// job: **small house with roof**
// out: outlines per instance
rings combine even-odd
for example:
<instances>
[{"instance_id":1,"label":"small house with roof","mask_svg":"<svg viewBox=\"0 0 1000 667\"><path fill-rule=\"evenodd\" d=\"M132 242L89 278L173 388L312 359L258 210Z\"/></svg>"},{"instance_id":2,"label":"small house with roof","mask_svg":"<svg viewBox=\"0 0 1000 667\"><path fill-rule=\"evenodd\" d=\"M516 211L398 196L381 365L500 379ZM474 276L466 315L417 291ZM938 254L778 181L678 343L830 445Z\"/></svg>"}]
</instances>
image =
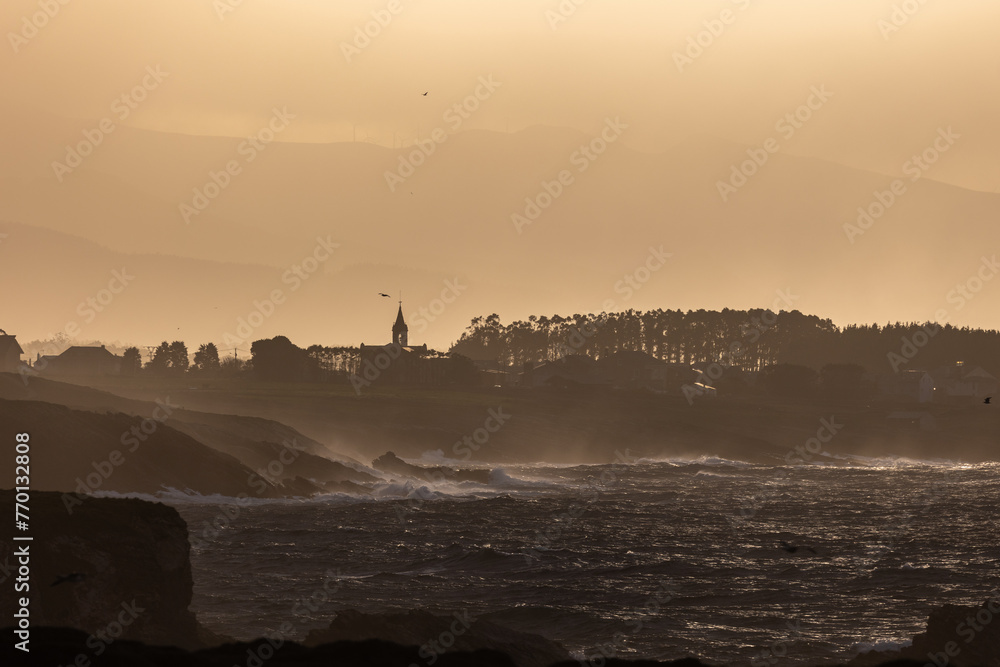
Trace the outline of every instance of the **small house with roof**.
<instances>
[{"instance_id":1,"label":"small house with roof","mask_svg":"<svg viewBox=\"0 0 1000 667\"><path fill-rule=\"evenodd\" d=\"M934 372L935 383L938 394L942 400L959 401L984 399L985 397L1000 394L1000 383L997 378L979 366L969 367L960 361L940 368Z\"/></svg>"},{"instance_id":2,"label":"small house with roof","mask_svg":"<svg viewBox=\"0 0 1000 667\"><path fill-rule=\"evenodd\" d=\"M15 336L7 334L4 330L0 329L0 372L17 372L21 364L21 357L23 350L18 343Z\"/></svg>"},{"instance_id":3,"label":"small house with roof","mask_svg":"<svg viewBox=\"0 0 1000 667\"><path fill-rule=\"evenodd\" d=\"M38 356L33 368L42 375L78 376L96 376L117 375L121 373L122 358L109 351L102 345L98 347L80 346L71 346L58 355Z\"/></svg>"}]
</instances>

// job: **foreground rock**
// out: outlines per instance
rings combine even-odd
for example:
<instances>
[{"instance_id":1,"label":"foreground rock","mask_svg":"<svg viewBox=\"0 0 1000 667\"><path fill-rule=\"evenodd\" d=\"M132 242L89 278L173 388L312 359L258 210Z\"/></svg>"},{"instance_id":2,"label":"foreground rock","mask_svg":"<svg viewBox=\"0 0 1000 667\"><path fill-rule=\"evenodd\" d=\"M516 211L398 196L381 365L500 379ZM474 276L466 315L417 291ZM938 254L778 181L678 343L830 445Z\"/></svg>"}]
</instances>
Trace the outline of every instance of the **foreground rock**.
<instances>
[{"instance_id":1,"label":"foreground rock","mask_svg":"<svg viewBox=\"0 0 1000 667\"><path fill-rule=\"evenodd\" d=\"M191 648L204 647L220 639L203 630L189 610L193 587L186 523L173 508L140 500L90 498L67 512L60 494L32 492L30 500L31 529L30 556L30 617L32 626L67 626L91 634L90 656L115 637ZM4 541L0 545L0 564L18 563L14 551L25 542ZM0 490L0 514L14 516L14 492ZM0 616L10 620L15 612L15 596L6 594L0 597ZM65 664L39 662L34 664Z\"/></svg>"},{"instance_id":2,"label":"foreground rock","mask_svg":"<svg viewBox=\"0 0 1000 667\"><path fill-rule=\"evenodd\" d=\"M262 639L251 643L237 643L191 652L172 647L152 646L132 641L120 640L108 645L98 660L87 663L104 667L222 667L253 665L272 667L405 667L430 664L419 655L419 649L375 640L364 642L342 642L311 648L289 642L278 643ZM80 655L90 657L94 654L87 646L87 634L66 628L35 628L33 632L31 656L16 650L7 641L0 650L0 664L7 665L29 664L50 667L58 665L74 665ZM444 654L433 663L437 667L517 667L507 656L492 650ZM9 635L10 628L3 631Z\"/></svg>"},{"instance_id":3,"label":"foreground rock","mask_svg":"<svg viewBox=\"0 0 1000 667\"><path fill-rule=\"evenodd\" d=\"M347 641L308 647L296 643L261 640L248 643L235 643L191 652L172 647L154 646L127 640L120 640L108 645L98 661L91 660L88 664L104 667L223 667L239 666L297 667L424 667L519 667L510 657L496 651L452 652L429 658L415 646L405 646L377 640L353 642ZM75 665L80 656L92 656L86 644L88 638L85 633L67 628L38 627L33 629L31 656L15 650L8 641L0 649L0 665ZM690 658L669 662L610 659L600 663L604 667L717 667ZM881 663L883 667L924 667L925 662L908 660ZM556 663L551 667L581 667L581 662L573 660ZM1 631L9 636L8 628Z\"/></svg>"},{"instance_id":4,"label":"foreground rock","mask_svg":"<svg viewBox=\"0 0 1000 667\"><path fill-rule=\"evenodd\" d=\"M353 610L340 611L327 629L311 631L305 640L306 646L315 646L332 642L350 640L354 641L374 639L418 646L424 662L429 656L456 651L495 650L507 655L517 667L541 667L570 658L568 652L558 644L538 635L517 631L488 621L474 619L466 612L460 612L448 617L442 617L420 610L395 613L368 614Z\"/></svg>"},{"instance_id":5,"label":"foreground rock","mask_svg":"<svg viewBox=\"0 0 1000 667\"><path fill-rule=\"evenodd\" d=\"M930 612L926 631L915 636L911 645L898 651L865 654L850 663L852 667L866 667L892 659L906 659L941 667L1000 667L1000 590L980 606L963 606L947 604Z\"/></svg>"},{"instance_id":6,"label":"foreground rock","mask_svg":"<svg viewBox=\"0 0 1000 667\"><path fill-rule=\"evenodd\" d=\"M489 484L490 470L475 470L445 467L426 467L410 464L402 460L391 451L373 460L372 467L387 473L399 475L432 482L449 481L469 481L484 484Z\"/></svg>"}]
</instances>

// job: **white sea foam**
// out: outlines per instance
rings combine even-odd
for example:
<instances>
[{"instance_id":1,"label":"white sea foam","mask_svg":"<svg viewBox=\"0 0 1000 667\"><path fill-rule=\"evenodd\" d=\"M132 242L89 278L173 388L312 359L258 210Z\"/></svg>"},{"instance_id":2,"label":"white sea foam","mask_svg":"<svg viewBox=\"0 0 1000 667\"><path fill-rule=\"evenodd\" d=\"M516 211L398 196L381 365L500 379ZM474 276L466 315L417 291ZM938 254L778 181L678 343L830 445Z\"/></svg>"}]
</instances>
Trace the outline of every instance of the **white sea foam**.
<instances>
[{"instance_id":1,"label":"white sea foam","mask_svg":"<svg viewBox=\"0 0 1000 667\"><path fill-rule=\"evenodd\" d=\"M695 457L675 457L653 458L643 458L638 460L638 464L669 464L677 466L686 466L691 465L746 468L755 467L755 464L739 460L729 459L723 457L708 455L702 455Z\"/></svg>"}]
</instances>

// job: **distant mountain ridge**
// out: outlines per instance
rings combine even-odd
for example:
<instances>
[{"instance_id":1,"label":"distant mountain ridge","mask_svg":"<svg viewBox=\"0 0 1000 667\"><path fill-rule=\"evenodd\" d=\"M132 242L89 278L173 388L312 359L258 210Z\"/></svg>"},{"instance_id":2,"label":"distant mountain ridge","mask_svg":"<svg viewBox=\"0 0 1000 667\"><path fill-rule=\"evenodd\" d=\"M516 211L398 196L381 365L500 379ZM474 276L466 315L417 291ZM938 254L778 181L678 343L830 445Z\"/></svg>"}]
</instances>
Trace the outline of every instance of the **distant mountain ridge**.
<instances>
[{"instance_id":1,"label":"distant mountain ridge","mask_svg":"<svg viewBox=\"0 0 1000 667\"><path fill-rule=\"evenodd\" d=\"M120 253L155 254L166 275L183 276L190 260L249 263L281 270L309 254L319 235L340 243L340 253L323 271L350 269L358 280L340 280L301 299L312 313L327 312L346 329L340 341L320 337L329 327L289 317L279 331L293 337L330 343L357 343L381 330L374 293L408 287L403 296L410 314L432 305L446 278L466 278L470 289L422 335L434 347L449 345L475 313L496 312L514 319L534 312L591 311L614 294L614 283L640 266L649 248L662 245L674 258L621 308L763 307L779 288L802 295L801 309L829 314L837 323L929 319L952 286L936 276L967 280L983 255L995 253L998 239L989 232L1000 208L1000 195L971 191L933 181L933 168L915 182L776 152L723 202L718 183L731 181L752 147L700 136L654 156L613 142L581 173L570 159L588 137L571 129L536 127L510 134L476 130L450 135L391 193L385 180L415 148L392 149L366 143L299 144L273 142L248 164L237 150L240 139L164 134L120 126L60 185L49 166L77 135L56 135L48 144L16 143L0 180L0 218L83 237ZM261 293L245 270L213 265L186 309L164 302L165 319L177 321L181 313L197 313L203 329L216 305L204 297L218 284L247 313ZM235 159L241 169L188 225L178 210ZM545 186L566 171L574 180L520 232L511 219L544 198ZM75 281L59 282L39 280L19 298L49 306ZM996 327L981 301L954 315L954 323ZM884 215L867 222L859 210L878 210L878 193L888 193L897 179L905 186ZM9 329L39 331L24 305L11 309ZM47 262L43 252L28 235L19 252L33 267ZM76 258L84 272L104 272L104 257ZM124 331L101 337L142 339L155 333ZM165 277L147 279L157 290L172 290ZM863 221L860 235L848 231Z\"/></svg>"}]
</instances>

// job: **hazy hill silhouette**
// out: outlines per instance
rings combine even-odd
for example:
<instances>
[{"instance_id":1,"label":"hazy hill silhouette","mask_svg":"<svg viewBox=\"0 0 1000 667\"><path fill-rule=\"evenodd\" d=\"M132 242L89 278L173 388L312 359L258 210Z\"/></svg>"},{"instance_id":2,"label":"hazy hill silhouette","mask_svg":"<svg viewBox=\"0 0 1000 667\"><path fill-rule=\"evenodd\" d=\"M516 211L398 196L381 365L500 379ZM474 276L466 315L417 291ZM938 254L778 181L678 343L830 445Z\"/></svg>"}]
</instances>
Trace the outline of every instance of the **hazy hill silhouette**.
<instances>
[{"instance_id":1,"label":"hazy hill silhouette","mask_svg":"<svg viewBox=\"0 0 1000 667\"><path fill-rule=\"evenodd\" d=\"M130 254L117 252L81 238L46 229L0 222L0 232L8 235L0 245L0 282L25 286L18 296L4 301L4 325L23 342L52 336L74 321L82 331L72 344L85 340L121 341L139 345L156 343L165 338L185 340L191 349L204 342L215 341L222 355L232 355L233 344L226 344L226 334L245 339L240 357L247 357L251 341L285 333L298 342L387 343L396 303L372 297L373 284L408 285L404 309L415 339L435 332L450 337L463 328L474 314L475 301L461 299L440 317L422 327L411 315L440 295L444 282L457 276L437 271L369 264L343 266L333 259L293 290L295 284L282 281L287 267L230 263L157 254ZM106 288L114 270L124 269L135 279L99 313L79 304ZM256 309L254 302L266 300L274 289L281 289L286 298L271 317L244 337L238 330L240 319L246 320ZM477 295L499 298L498 286L479 283L476 290ZM304 256L316 243L305 245ZM24 275L34 276L25 284Z\"/></svg>"},{"instance_id":2,"label":"hazy hill silhouette","mask_svg":"<svg viewBox=\"0 0 1000 667\"><path fill-rule=\"evenodd\" d=\"M803 301L795 306L827 314L839 323L930 318L954 283L972 276L989 244L985 234L1000 207L1000 195L976 192L928 180L906 181L907 192L852 245L842 229L892 183L892 177L778 152L725 204L716 183L729 178L732 166L747 159L745 145L699 136L659 154L640 153L616 142L581 174L570 160L575 150L591 137L572 130L538 127L511 134L480 131L453 134L392 194L384 173L398 168L400 156L411 151L363 143L269 144L189 226L183 222L177 207L237 154L240 139L169 134L120 127L60 185L48 165L62 155L64 143L16 144L12 158L23 169L0 180L0 217L73 233L122 251L244 261L282 267L310 252L317 234L330 234L343 248L338 260L347 265L377 264L467 277L478 288L461 299L465 314L498 311L517 318L558 308L576 312L593 310L609 298L619 307L710 308L768 306L777 289L791 288ZM574 183L520 235L510 219L564 169L572 171ZM674 254L667 267L627 301L614 289L617 281L644 263L650 245ZM406 294L408 304L427 305L434 292L425 295ZM228 286L242 284L239 278L223 272L212 278ZM360 308L368 292L348 297L346 307ZM958 324L979 307L951 312ZM339 339L327 343L358 342L356 330ZM440 346L454 339L454 331L429 342ZM29 298L47 304L45 292L38 291ZM261 230L281 225L281 237ZM69 139L64 118L57 125ZM330 303L326 293L312 303ZM298 336L293 325L283 333Z\"/></svg>"}]
</instances>

